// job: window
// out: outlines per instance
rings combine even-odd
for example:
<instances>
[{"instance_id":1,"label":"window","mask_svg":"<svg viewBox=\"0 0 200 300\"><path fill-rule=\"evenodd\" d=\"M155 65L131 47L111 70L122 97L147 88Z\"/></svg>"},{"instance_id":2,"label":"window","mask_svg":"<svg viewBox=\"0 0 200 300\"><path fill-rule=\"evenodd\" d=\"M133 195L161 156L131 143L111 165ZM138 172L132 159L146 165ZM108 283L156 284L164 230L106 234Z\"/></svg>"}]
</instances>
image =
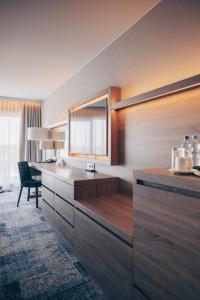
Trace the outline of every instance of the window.
<instances>
[{"instance_id":1,"label":"window","mask_svg":"<svg viewBox=\"0 0 200 300\"><path fill-rule=\"evenodd\" d=\"M20 112L14 112L0 112L0 185L6 187L10 185L18 185L19 179L17 163L19 160L19 145L20 123Z\"/></svg>"}]
</instances>

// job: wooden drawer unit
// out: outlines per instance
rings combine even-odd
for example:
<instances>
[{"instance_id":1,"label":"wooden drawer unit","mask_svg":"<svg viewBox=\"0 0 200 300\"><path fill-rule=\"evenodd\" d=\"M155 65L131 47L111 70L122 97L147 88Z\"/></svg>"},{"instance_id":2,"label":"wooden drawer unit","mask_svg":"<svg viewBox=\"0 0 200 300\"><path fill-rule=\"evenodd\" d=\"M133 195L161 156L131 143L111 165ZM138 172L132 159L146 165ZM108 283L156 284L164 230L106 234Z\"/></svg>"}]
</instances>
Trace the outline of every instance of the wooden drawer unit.
<instances>
[{"instance_id":1,"label":"wooden drawer unit","mask_svg":"<svg viewBox=\"0 0 200 300\"><path fill-rule=\"evenodd\" d=\"M95 278L104 291L107 295L109 299L133 299L132 268L132 248L113 234L107 230L77 209L75 211L75 249L82 262Z\"/></svg>"},{"instance_id":2,"label":"wooden drawer unit","mask_svg":"<svg viewBox=\"0 0 200 300\"><path fill-rule=\"evenodd\" d=\"M72 225L74 225L74 206L68 202L59 197L60 196L55 195L55 210L61 215Z\"/></svg>"},{"instance_id":3,"label":"wooden drawer unit","mask_svg":"<svg viewBox=\"0 0 200 300\"><path fill-rule=\"evenodd\" d=\"M55 203L54 198L55 194L51 191L45 187L43 185L42 190L42 196L45 201L54 208L55 206L54 201Z\"/></svg>"},{"instance_id":4,"label":"wooden drawer unit","mask_svg":"<svg viewBox=\"0 0 200 300\"><path fill-rule=\"evenodd\" d=\"M55 213L55 226L58 231L66 241L71 243L72 247L74 243L74 230L73 226L72 226L67 222L57 213Z\"/></svg>"},{"instance_id":5,"label":"wooden drawer unit","mask_svg":"<svg viewBox=\"0 0 200 300\"><path fill-rule=\"evenodd\" d=\"M54 181L55 181L54 177L47 174L43 172L42 175L42 185L43 185L52 191L54 191Z\"/></svg>"},{"instance_id":6,"label":"wooden drawer unit","mask_svg":"<svg viewBox=\"0 0 200 300\"><path fill-rule=\"evenodd\" d=\"M46 200L43 200L42 205L42 213L47 222L51 225L54 226L55 222L54 224L54 210L44 201Z\"/></svg>"},{"instance_id":7,"label":"wooden drawer unit","mask_svg":"<svg viewBox=\"0 0 200 300\"><path fill-rule=\"evenodd\" d=\"M60 196L64 199L69 200L67 201L72 201L73 203L74 197L74 186L57 179L55 179L55 193Z\"/></svg>"},{"instance_id":8,"label":"wooden drawer unit","mask_svg":"<svg viewBox=\"0 0 200 300\"><path fill-rule=\"evenodd\" d=\"M199 282L200 274L200 262L199 258L200 248L200 199L187 196L180 193L172 192L137 184L134 187L134 223L135 232L134 241L134 282L139 288L153 300L181 300L185 299L200 300L200 286Z\"/></svg>"}]
</instances>

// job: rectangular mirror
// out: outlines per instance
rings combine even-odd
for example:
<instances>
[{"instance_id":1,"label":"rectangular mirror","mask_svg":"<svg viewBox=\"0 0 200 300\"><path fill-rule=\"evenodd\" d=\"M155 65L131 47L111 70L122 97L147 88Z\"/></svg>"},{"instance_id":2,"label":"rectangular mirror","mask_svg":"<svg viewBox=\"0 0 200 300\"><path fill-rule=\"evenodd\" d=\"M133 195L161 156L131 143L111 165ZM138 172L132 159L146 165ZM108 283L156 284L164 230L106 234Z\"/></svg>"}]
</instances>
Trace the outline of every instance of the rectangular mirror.
<instances>
[{"instance_id":1,"label":"rectangular mirror","mask_svg":"<svg viewBox=\"0 0 200 300\"><path fill-rule=\"evenodd\" d=\"M70 151L70 155L73 156L87 157L94 158L103 157L105 158L108 154L108 109L107 96L96 99L83 104L71 109L70 112L70 137L69 141Z\"/></svg>"}]
</instances>

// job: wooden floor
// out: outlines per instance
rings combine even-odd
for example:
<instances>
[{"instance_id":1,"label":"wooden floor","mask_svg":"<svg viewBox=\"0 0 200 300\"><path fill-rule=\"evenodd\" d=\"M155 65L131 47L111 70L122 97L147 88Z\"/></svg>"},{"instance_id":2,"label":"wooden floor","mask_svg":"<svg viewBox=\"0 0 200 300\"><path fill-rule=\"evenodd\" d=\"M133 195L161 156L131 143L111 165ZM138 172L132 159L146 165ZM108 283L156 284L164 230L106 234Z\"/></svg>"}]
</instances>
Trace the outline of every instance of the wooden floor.
<instances>
[{"instance_id":1,"label":"wooden floor","mask_svg":"<svg viewBox=\"0 0 200 300\"><path fill-rule=\"evenodd\" d=\"M109 222L126 233L131 236L133 235L133 202L132 198L119 194L115 194L111 196L105 196L89 199L80 200L80 203L96 213Z\"/></svg>"}]
</instances>

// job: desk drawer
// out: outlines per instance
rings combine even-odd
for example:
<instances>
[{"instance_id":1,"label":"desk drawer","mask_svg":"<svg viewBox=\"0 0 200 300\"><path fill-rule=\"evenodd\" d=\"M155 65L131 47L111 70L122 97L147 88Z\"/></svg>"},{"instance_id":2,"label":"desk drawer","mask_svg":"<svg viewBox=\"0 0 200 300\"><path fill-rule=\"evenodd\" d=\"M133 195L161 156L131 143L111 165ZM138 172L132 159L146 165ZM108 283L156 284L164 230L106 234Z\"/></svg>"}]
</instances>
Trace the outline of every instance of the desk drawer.
<instances>
[{"instance_id":1,"label":"desk drawer","mask_svg":"<svg viewBox=\"0 0 200 300\"><path fill-rule=\"evenodd\" d=\"M56 228L58 231L66 241L71 243L72 246L74 243L74 228L68 223L59 215L55 212L55 224Z\"/></svg>"},{"instance_id":2,"label":"desk drawer","mask_svg":"<svg viewBox=\"0 0 200 300\"><path fill-rule=\"evenodd\" d=\"M132 248L118 238L86 215L77 209L75 211L75 228L74 226L75 234L75 248L80 259L85 266L93 275L107 296L108 294L109 299L133 299L132 266Z\"/></svg>"},{"instance_id":3,"label":"desk drawer","mask_svg":"<svg viewBox=\"0 0 200 300\"><path fill-rule=\"evenodd\" d=\"M55 179L55 193L65 199L69 201L73 201L74 199L74 186L64 182L57 179Z\"/></svg>"},{"instance_id":4,"label":"desk drawer","mask_svg":"<svg viewBox=\"0 0 200 300\"><path fill-rule=\"evenodd\" d=\"M42 185L43 185L52 191L54 191L54 177L51 176L45 173L42 173Z\"/></svg>"},{"instance_id":5,"label":"desk drawer","mask_svg":"<svg viewBox=\"0 0 200 300\"><path fill-rule=\"evenodd\" d=\"M47 222L51 225L54 226L54 211L43 199L42 206L42 213Z\"/></svg>"},{"instance_id":6,"label":"desk drawer","mask_svg":"<svg viewBox=\"0 0 200 300\"><path fill-rule=\"evenodd\" d=\"M53 202L55 202L54 197L55 194L49 190L45 187L43 185L42 190L42 196L45 201L50 204L53 208L55 207L55 203Z\"/></svg>"},{"instance_id":7,"label":"desk drawer","mask_svg":"<svg viewBox=\"0 0 200 300\"><path fill-rule=\"evenodd\" d=\"M61 215L72 225L74 225L74 206L68 203L64 200L59 197L60 196L55 195L55 210Z\"/></svg>"}]
</instances>

